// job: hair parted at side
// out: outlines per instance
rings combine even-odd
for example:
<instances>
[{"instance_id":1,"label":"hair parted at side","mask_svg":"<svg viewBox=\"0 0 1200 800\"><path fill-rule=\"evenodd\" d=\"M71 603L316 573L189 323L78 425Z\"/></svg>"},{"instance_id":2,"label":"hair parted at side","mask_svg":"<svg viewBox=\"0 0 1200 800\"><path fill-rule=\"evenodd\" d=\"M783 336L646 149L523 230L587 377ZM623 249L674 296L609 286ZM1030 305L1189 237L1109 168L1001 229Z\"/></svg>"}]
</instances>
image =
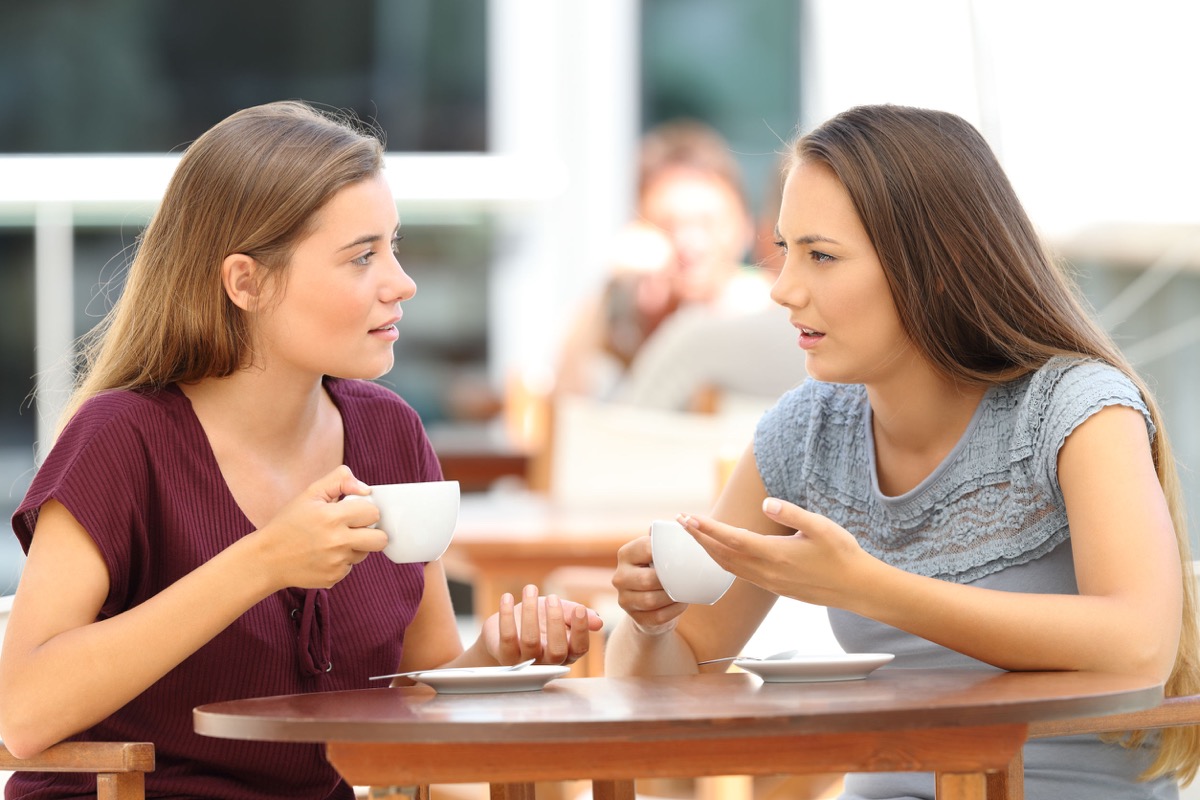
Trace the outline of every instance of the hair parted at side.
<instances>
[{"instance_id":1,"label":"hair parted at side","mask_svg":"<svg viewBox=\"0 0 1200 800\"><path fill-rule=\"evenodd\" d=\"M63 425L87 398L107 389L154 389L168 384L229 375L249 362L248 333L245 313L231 302L222 287L221 266L226 257L235 253L250 255L278 279L295 246L306 236L315 213L343 187L378 174L383 166L383 135L347 112L325 112L299 101L282 101L248 108L230 115L195 140L184 153L152 219L141 236L120 297L98 327L83 340L84 372L62 416Z\"/></svg>"},{"instance_id":2,"label":"hair parted at side","mask_svg":"<svg viewBox=\"0 0 1200 800\"><path fill-rule=\"evenodd\" d=\"M1048 254L995 155L982 135L970 123L949 112L891 105L851 107L796 140L792 152L793 163L822 163L831 169L847 191L882 264L900 318L914 344L934 367L953 380L979 384L1002 382L1037 370L1056 354L1096 358L1123 370L1140 389L1156 427L1152 448L1157 473L1170 509L1181 559L1184 602L1179 654L1165 690L1171 696L1200 693L1200 641L1188 529L1177 468L1159 409L1150 391L1082 301L1078 288ZM1200 769L1200 726L1163 729L1158 756L1144 777L1173 773L1187 784ZM1144 731L1125 738L1131 745L1144 739Z\"/></svg>"},{"instance_id":3,"label":"hair parted at side","mask_svg":"<svg viewBox=\"0 0 1200 800\"><path fill-rule=\"evenodd\" d=\"M732 191L743 205L747 205L744 177L741 169L726 138L712 126L697 119L682 117L659 123L643 135L640 146L637 182L637 195L642 199L661 178L682 173L700 176L723 183Z\"/></svg>"}]
</instances>

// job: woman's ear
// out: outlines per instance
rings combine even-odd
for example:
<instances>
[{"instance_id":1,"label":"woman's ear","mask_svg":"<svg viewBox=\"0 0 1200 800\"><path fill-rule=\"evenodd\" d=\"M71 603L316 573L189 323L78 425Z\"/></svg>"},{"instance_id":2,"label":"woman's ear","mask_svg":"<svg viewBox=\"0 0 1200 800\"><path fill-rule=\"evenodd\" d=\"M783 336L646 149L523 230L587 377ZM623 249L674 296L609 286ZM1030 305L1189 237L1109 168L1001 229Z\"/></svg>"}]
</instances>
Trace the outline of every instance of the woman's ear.
<instances>
[{"instance_id":1,"label":"woman's ear","mask_svg":"<svg viewBox=\"0 0 1200 800\"><path fill-rule=\"evenodd\" d=\"M262 284L259 265L256 260L245 254L235 253L226 257L222 264L222 280L225 291L233 303L243 310L250 311L257 308L262 290Z\"/></svg>"}]
</instances>

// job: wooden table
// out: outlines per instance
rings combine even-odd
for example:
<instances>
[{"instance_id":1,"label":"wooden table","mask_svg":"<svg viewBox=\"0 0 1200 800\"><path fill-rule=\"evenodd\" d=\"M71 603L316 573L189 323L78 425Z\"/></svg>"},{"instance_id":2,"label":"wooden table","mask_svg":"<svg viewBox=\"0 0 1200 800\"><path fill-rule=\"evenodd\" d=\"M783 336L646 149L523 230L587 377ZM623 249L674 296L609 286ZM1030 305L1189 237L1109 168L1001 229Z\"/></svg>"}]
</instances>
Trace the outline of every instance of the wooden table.
<instances>
[{"instance_id":1,"label":"wooden table","mask_svg":"<svg viewBox=\"0 0 1200 800\"><path fill-rule=\"evenodd\" d=\"M498 426L482 423L442 423L429 426L427 432L440 462L445 480L458 480L463 492L479 492L488 490L503 478L524 481L528 478L533 460L531 449L518 445Z\"/></svg>"},{"instance_id":2,"label":"wooden table","mask_svg":"<svg viewBox=\"0 0 1200 800\"><path fill-rule=\"evenodd\" d=\"M525 583L543 584L551 573L563 566L588 566L605 568L610 574L616 565L616 552L623 544L648 532L650 522L667 514L667 509L641 508L608 508L560 505L544 494L529 492L498 492L463 495L459 518L451 545L442 559L451 578L469 583L473 588L473 613L481 620L497 610L501 594L507 590L518 594Z\"/></svg>"},{"instance_id":3,"label":"wooden table","mask_svg":"<svg viewBox=\"0 0 1200 800\"><path fill-rule=\"evenodd\" d=\"M884 668L862 681L769 685L746 673L650 678L588 678L555 680L541 692L439 696L427 687L369 689L222 702L199 707L194 712L195 730L202 735L236 739L327 743L326 758L353 785L417 786L437 783L490 782L493 798L531 799L533 782L591 779L596 800L633 800L633 778L852 771L934 771L940 800L974 800L1020 796L1020 781L1011 781L1030 722L1101 715L1152 708L1162 700L1161 686L1147 680L1099 673L1005 673L986 670L912 670Z\"/></svg>"}]
</instances>

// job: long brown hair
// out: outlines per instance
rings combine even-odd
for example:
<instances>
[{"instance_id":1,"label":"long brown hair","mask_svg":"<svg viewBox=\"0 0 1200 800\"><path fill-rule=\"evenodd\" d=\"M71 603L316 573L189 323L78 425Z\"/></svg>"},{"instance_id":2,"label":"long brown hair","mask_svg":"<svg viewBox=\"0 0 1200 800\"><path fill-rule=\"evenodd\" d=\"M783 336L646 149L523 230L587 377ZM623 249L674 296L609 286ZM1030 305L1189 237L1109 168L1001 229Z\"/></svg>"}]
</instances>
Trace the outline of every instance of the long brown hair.
<instances>
[{"instance_id":1,"label":"long brown hair","mask_svg":"<svg viewBox=\"0 0 1200 800\"><path fill-rule=\"evenodd\" d=\"M1182 567L1183 613L1178 654L1165 691L1172 697L1200 692L1195 586L1182 490L1162 417L1150 391L1086 307L1075 284L1049 256L989 145L973 126L953 114L933 110L883 105L854 107L798 139L792 153L794 162L820 162L831 168L846 189L882 263L901 320L912 333L912 341L936 369L954 380L978 384L1002 382L1036 370L1057 354L1097 358L1125 372L1139 388L1156 428L1151 451L1174 525ZM1174 774L1187 784L1200 768L1200 726L1164 729L1158 755L1144 777ZM1141 741L1146 733L1137 731L1124 740L1131 745Z\"/></svg>"},{"instance_id":2,"label":"long brown hair","mask_svg":"<svg viewBox=\"0 0 1200 800\"><path fill-rule=\"evenodd\" d=\"M108 389L155 389L171 383L226 376L249 363L249 334L245 314L225 295L220 270L224 258L236 252L252 256L278 281L296 244L307 235L314 215L340 188L376 175L383 168L383 136L345 112L323 112L299 101L283 101L244 109L229 116L199 137L184 153L153 218L141 236L121 296L101 323L83 341L84 375L62 414L63 425L89 397Z\"/></svg>"}]
</instances>

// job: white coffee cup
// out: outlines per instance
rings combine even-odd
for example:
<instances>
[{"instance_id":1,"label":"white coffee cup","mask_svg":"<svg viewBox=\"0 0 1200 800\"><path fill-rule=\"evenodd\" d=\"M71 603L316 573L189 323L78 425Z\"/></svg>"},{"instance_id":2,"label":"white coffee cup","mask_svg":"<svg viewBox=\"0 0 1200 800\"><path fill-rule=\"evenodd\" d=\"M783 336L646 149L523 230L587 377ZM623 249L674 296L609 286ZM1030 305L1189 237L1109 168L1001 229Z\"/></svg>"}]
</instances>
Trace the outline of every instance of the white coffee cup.
<instances>
[{"instance_id":1,"label":"white coffee cup","mask_svg":"<svg viewBox=\"0 0 1200 800\"><path fill-rule=\"evenodd\" d=\"M434 561L442 556L450 544L457 522L460 500L460 484L456 481L435 481L371 486L370 495L347 495L343 500L365 500L375 505L380 510L380 521L373 526L387 533L389 541L382 552L392 561L398 563L422 563Z\"/></svg>"},{"instance_id":2,"label":"white coffee cup","mask_svg":"<svg viewBox=\"0 0 1200 800\"><path fill-rule=\"evenodd\" d=\"M712 604L719 600L732 584L735 576L721 567L679 523L672 521L656 520L651 523L650 530L653 566L666 592L673 601L694 604Z\"/></svg>"}]
</instances>

